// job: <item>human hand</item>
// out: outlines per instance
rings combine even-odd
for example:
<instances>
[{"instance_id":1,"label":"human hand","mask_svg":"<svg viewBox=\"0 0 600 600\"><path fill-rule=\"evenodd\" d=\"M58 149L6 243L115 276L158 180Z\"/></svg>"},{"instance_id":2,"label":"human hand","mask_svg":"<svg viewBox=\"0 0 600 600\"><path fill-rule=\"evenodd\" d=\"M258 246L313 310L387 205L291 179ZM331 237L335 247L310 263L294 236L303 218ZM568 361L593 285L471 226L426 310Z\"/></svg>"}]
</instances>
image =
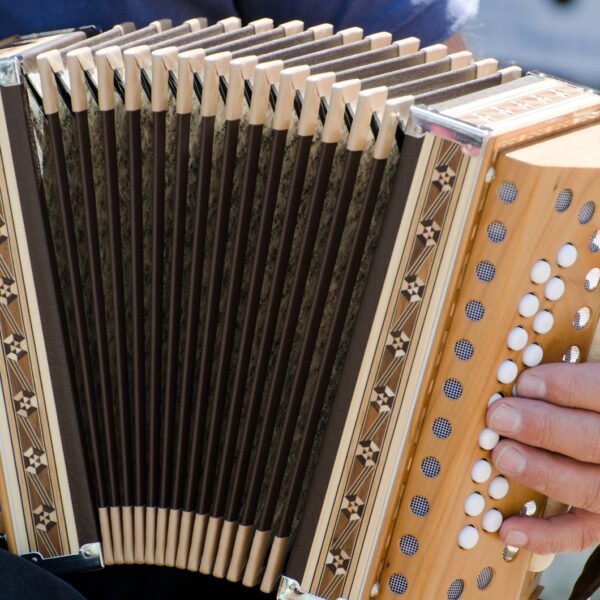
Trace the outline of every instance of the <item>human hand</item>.
<instances>
[{"instance_id":1,"label":"human hand","mask_svg":"<svg viewBox=\"0 0 600 600\"><path fill-rule=\"evenodd\" d=\"M517 516L506 519L500 530L500 536L507 545L524 548L538 554L580 551L600 541L600 363L568 364L542 364L523 373L517 383L517 397L502 398L491 405L487 413L487 426L504 437L492 452L492 459L497 469L507 476L560 502L573 506L568 512L545 519Z\"/></svg>"}]
</instances>

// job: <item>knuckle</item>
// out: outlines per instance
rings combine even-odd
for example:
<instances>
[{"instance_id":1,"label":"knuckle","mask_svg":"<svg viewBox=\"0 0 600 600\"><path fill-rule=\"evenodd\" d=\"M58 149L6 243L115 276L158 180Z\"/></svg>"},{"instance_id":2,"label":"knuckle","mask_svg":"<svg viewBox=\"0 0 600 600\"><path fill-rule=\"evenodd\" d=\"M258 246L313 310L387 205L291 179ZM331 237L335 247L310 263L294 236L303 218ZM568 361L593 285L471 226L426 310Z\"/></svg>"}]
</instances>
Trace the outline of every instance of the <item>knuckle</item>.
<instances>
[{"instance_id":1,"label":"knuckle","mask_svg":"<svg viewBox=\"0 0 600 600\"><path fill-rule=\"evenodd\" d=\"M557 436L555 423L545 406L541 406L535 419L530 422L527 428L527 434L531 445L543 448L554 448Z\"/></svg>"}]
</instances>

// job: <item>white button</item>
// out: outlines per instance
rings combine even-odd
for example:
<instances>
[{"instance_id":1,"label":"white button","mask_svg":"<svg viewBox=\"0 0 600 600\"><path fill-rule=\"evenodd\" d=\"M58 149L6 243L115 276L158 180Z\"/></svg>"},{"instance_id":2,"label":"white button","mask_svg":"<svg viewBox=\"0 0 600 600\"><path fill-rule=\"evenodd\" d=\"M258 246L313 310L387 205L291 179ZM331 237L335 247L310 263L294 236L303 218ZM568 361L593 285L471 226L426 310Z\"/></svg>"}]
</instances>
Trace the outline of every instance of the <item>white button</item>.
<instances>
[{"instance_id":1,"label":"white button","mask_svg":"<svg viewBox=\"0 0 600 600\"><path fill-rule=\"evenodd\" d=\"M488 450L492 450L497 444L499 440L499 435L495 432L488 428L484 428L479 435L478 442L481 449Z\"/></svg>"},{"instance_id":2,"label":"white button","mask_svg":"<svg viewBox=\"0 0 600 600\"><path fill-rule=\"evenodd\" d=\"M492 394L488 400L487 405L490 406L496 401L503 397L503 395L497 392L493 394Z\"/></svg>"},{"instance_id":3,"label":"white button","mask_svg":"<svg viewBox=\"0 0 600 600\"><path fill-rule=\"evenodd\" d=\"M490 532L494 532L498 531L502 523L503 519L502 515L499 510L495 509L490 509L483 517L482 522L482 526L485 531Z\"/></svg>"},{"instance_id":4,"label":"white button","mask_svg":"<svg viewBox=\"0 0 600 600\"><path fill-rule=\"evenodd\" d=\"M477 543L479 538L479 534L476 528L472 525L468 525L463 528L460 532L458 538L458 544L461 548L466 549L472 549Z\"/></svg>"},{"instance_id":5,"label":"white button","mask_svg":"<svg viewBox=\"0 0 600 600\"><path fill-rule=\"evenodd\" d=\"M526 346L528 339L528 335L526 330L522 327L519 326L514 328L509 332L507 340L507 344L509 348L513 350L518 351L522 349Z\"/></svg>"},{"instance_id":6,"label":"white button","mask_svg":"<svg viewBox=\"0 0 600 600\"><path fill-rule=\"evenodd\" d=\"M483 459L479 459L473 466L471 470L471 477L474 482L478 483L482 483L488 480L491 475L491 471L492 471L490 463Z\"/></svg>"},{"instance_id":7,"label":"white button","mask_svg":"<svg viewBox=\"0 0 600 600\"><path fill-rule=\"evenodd\" d=\"M535 294L528 293L520 300L518 310L520 315L524 317L531 317L535 315L539 308L539 301Z\"/></svg>"},{"instance_id":8,"label":"white button","mask_svg":"<svg viewBox=\"0 0 600 600\"><path fill-rule=\"evenodd\" d=\"M565 289L565 285L563 280L559 277L554 277L546 283L544 293L546 298L551 301L556 301L562 297L564 293Z\"/></svg>"},{"instance_id":9,"label":"white button","mask_svg":"<svg viewBox=\"0 0 600 600\"><path fill-rule=\"evenodd\" d=\"M577 258L577 249L573 245L569 243L561 247L558 252L556 257L556 261L560 267L567 268L574 264Z\"/></svg>"},{"instance_id":10,"label":"white button","mask_svg":"<svg viewBox=\"0 0 600 600\"><path fill-rule=\"evenodd\" d=\"M537 284L541 284L546 282L549 278L551 274L551 266L547 261L543 260L538 260L533 266L531 270L530 275L531 281Z\"/></svg>"},{"instance_id":11,"label":"white button","mask_svg":"<svg viewBox=\"0 0 600 600\"><path fill-rule=\"evenodd\" d=\"M532 326L535 332L542 334L548 333L552 328L554 323L554 319L552 314L548 310L544 310L537 313L534 318Z\"/></svg>"},{"instance_id":12,"label":"white button","mask_svg":"<svg viewBox=\"0 0 600 600\"><path fill-rule=\"evenodd\" d=\"M512 383L516 378L518 374L518 369L516 364L511 360L505 360L499 365L497 372L497 378L501 383L506 384Z\"/></svg>"},{"instance_id":13,"label":"white button","mask_svg":"<svg viewBox=\"0 0 600 600\"><path fill-rule=\"evenodd\" d=\"M464 506L464 511L467 515L472 516L476 516L480 514L483 510L485 506L485 501L482 495L478 493L472 493L466 498Z\"/></svg>"},{"instance_id":14,"label":"white button","mask_svg":"<svg viewBox=\"0 0 600 600\"><path fill-rule=\"evenodd\" d=\"M540 364L543 358L543 349L537 344L530 344L523 352L522 359L523 363L528 367L532 367L536 366Z\"/></svg>"},{"instance_id":15,"label":"white button","mask_svg":"<svg viewBox=\"0 0 600 600\"><path fill-rule=\"evenodd\" d=\"M496 499L500 499L504 498L507 494L509 490L509 485L508 481L505 477L501 476L496 476L490 483L488 488L488 492L491 498Z\"/></svg>"}]
</instances>

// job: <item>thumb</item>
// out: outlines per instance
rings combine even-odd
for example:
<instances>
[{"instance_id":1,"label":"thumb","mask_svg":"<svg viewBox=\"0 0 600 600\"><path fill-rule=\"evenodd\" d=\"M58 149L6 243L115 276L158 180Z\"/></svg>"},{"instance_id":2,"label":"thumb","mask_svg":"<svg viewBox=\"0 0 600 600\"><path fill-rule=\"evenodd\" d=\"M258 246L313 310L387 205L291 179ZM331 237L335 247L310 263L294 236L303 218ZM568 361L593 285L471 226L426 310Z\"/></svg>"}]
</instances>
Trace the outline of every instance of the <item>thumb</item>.
<instances>
[{"instance_id":1,"label":"thumb","mask_svg":"<svg viewBox=\"0 0 600 600\"><path fill-rule=\"evenodd\" d=\"M538 554L545 554L565 552L578 552L600 541L600 515L580 509L573 509L567 513L546 518L520 517L511 517L504 522L500 530L500 536L507 545L523 548Z\"/></svg>"}]
</instances>

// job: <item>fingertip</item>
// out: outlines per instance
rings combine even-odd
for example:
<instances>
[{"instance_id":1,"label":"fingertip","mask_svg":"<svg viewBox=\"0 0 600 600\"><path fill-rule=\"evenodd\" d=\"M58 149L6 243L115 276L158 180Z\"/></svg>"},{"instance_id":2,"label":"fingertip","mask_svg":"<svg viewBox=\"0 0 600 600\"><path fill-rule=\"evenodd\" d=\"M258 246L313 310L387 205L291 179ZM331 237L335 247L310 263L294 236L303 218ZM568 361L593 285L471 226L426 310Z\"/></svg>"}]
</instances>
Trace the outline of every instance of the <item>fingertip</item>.
<instances>
[{"instance_id":1,"label":"fingertip","mask_svg":"<svg viewBox=\"0 0 600 600\"><path fill-rule=\"evenodd\" d=\"M533 368L523 373L517 381L516 386L517 395L521 397L536 399L544 399L546 396L546 381L544 375L544 371L541 369Z\"/></svg>"}]
</instances>

